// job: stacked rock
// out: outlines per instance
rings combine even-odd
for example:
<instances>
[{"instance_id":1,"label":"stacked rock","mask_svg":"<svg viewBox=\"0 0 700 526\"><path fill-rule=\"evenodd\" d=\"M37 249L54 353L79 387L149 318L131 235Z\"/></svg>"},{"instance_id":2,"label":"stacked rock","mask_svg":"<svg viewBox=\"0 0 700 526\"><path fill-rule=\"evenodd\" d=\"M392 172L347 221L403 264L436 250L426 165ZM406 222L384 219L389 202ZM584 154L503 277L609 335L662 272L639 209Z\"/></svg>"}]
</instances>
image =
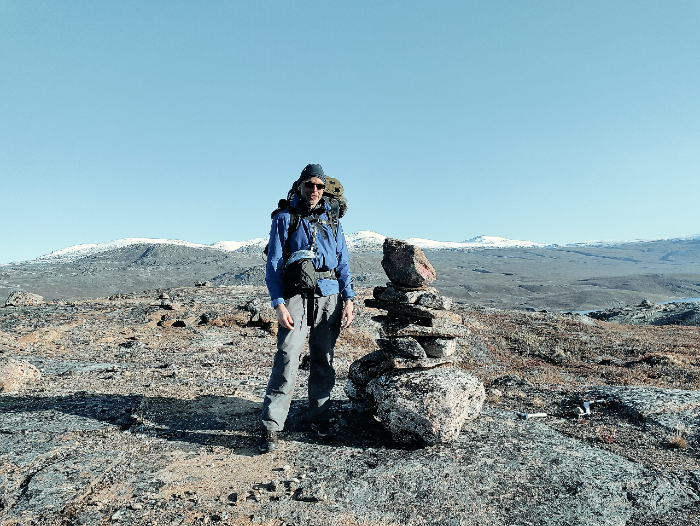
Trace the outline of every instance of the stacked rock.
<instances>
[{"instance_id":1,"label":"stacked rock","mask_svg":"<svg viewBox=\"0 0 700 526\"><path fill-rule=\"evenodd\" d=\"M387 316L382 318L382 337L377 340L379 350L362 357L351 365L345 390L349 398L357 409L375 411L379 420L385 425L397 442L433 444L455 440L464 422L479 415L485 396L483 385L479 380L453 366L457 344L456 338L468 336L469 330L461 324L461 317L449 311L453 302L428 285L436 279L436 272L420 248L395 239L387 238L384 243L384 256L382 265L390 281L387 286L374 288L374 299L365 300L365 306L387 311Z\"/></svg>"}]
</instances>

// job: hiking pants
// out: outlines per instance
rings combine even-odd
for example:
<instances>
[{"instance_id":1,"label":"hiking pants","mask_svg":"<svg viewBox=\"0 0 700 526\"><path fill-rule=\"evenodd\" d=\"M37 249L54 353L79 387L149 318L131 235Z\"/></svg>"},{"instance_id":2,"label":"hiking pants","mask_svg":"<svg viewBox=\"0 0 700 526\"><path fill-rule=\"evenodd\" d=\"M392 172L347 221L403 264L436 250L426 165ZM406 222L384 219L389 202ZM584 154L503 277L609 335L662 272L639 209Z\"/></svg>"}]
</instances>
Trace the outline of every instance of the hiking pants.
<instances>
[{"instance_id":1,"label":"hiking pants","mask_svg":"<svg viewBox=\"0 0 700 526\"><path fill-rule=\"evenodd\" d=\"M335 371L333 365L334 347L340 332L342 304L337 295L309 299L297 294L285 302L294 323L294 329L290 330L280 326L277 335L277 349L263 404L262 417L262 427L270 431L282 431L288 414L298 371L300 355L307 337L309 337L310 371L308 383L309 417L312 422L327 422L331 416L329 408L330 395L335 383ZM313 304L313 313L309 310Z\"/></svg>"}]
</instances>

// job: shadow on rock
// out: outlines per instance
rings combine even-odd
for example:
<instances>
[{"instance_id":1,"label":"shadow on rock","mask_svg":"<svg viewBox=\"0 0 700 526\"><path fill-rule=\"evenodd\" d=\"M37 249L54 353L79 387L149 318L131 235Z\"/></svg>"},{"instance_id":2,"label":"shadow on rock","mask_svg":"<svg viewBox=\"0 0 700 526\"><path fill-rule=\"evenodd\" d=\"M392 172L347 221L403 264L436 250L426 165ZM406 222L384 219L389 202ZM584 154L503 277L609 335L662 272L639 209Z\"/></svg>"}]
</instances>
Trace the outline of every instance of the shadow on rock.
<instances>
[{"instance_id":1,"label":"shadow on rock","mask_svg":"<svg viewBox=\"0 0 700 526\"><path fill-rule=\"evenodd\" d=\"M114 395L79 392L72 395L55 397L23 396L12 397L7 396L0 399L0 433L32 433L99 432L106 433L124 431L163 438L174 441L226 447L230 449L245 450L257 439L257 423L260 410L260 403L235 397L202 396L191 400L135 395Z\"/></svg>"},{"instance_id":2,"label":"shadow on rock","mask_svg":"<svg viewBox=\"0 0 700 526\"><path fill-rule=\"evenodd\" d=\"M257 455L261 403L232 396L202 396L189 400L164 397L151 397L140 395L114 395L79 392L72 395L55 397L21 396L0 398L0 433L32 433L98 432L107 433L125 431L182 443L224 447L244 455ZM370 447L407 448L394 442L388 432L371 414L351 410L346 401L330 401L337 435L332 440L322 439L310 428L307 400L295 399L292 404L283 434L284 439L311 444L326 444L330 446L364 448Z\"/></svg>"},{"instance_id":3,"label":"shadow on rock","mask_svg":"<svg viewBox=\"0 0 700 526\"><path fill-rule=\"evenodd\" d=\"M324 439L317 436L316 432L312 430L308 415L308 404L306 400L297 399L292 402L284 430L282 434L283 438L309 444L324 444L331 447L370 448L410 449L411 448L394 442L389 433L374 417L372 413L355 411L349 408L348 402L336 400L330 402L336 434L332 439Z\"/></svg>"}]
</instances>

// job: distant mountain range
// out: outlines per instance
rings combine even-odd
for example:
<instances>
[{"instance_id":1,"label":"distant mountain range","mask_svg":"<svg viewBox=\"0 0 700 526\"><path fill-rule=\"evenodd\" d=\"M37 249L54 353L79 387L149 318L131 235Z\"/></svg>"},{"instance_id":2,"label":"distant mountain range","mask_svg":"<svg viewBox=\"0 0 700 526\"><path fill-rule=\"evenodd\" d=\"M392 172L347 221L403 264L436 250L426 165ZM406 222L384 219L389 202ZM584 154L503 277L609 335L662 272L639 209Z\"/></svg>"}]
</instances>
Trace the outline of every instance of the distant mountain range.
<instances>
[{"instance_id":1,"label":"distant mountain range","mask_svg":"<svg viewBox=\"0 0 700 526\"><path fill-rule=\"evenodd\" d=\"M187 241L167 239L133 238L126 238L98 244L81 244L57 250L42 256L33 261L45 263L73 261L80 258L134 245L175 245L192 248L216 249L228 252L261 253L267 243L267 237L253 239L246 241L221 241L209 245L192 243ZM544 247L545 245L527 241L512 240L500 237L486 236L479 236L462 242L444 242L418 238L408 238L407 242L429 250L449 250L495 248L526 247ZM350 252L380 251L386 236L372 231L362 231L345 235Z\"/></svg>"},{"instance_id":2,"label":"distant mountain range","mask_svg":"<svg viewBox=\"0 0 700 526\"><path fill-rule=\"evenodd\" d=\"M251 239L246 241L220 241L209 245L193 243L181 240L141 238L126 238L98 244L81 244L57 250L33 260L38 263L63 263L76 260L84 257L134 245L174 245L192 248L214 249L226 252L253 253L261 253L267 243L268 237ZM469 250L504 248L536 248L559 247L609 246L633 243L645 243L653 240L615 241L592 241L562 245L537 243L529 241L515 240L494 236L478 236L461 242L447 242L418 238L409 238L404 240L426 250ZM380 251L386 236L372 231L361 231L345 235L350 252L371 252ZM663 241L685 241L700 240L700 235L669 239Z\"/></svg>"}]
</instances>

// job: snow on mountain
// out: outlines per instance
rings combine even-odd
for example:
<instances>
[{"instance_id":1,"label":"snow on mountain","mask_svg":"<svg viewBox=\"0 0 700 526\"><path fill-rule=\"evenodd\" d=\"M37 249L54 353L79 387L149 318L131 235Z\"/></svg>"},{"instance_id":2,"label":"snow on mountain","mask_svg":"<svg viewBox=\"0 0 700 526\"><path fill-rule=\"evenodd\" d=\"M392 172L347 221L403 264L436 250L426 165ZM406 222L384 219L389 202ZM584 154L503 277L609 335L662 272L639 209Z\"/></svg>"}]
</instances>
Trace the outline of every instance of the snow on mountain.
<instances>
[{"instance_id":1,"label":"snow on mountain","mask_svg":"<svg viewBox=\"0 0 700 526\"><path fill-rule=\"evenodd\" d=\"M153 245L157 244L176 245L197 248L215 249L227 252L237 252L256 253L261 252L267 243L268 238L264 237L243 241L219 241L210 245L193 243L181 240L141 238L126 238L98 244L81 244L57 250L36 259L36 263L63 262L71 261L84 257L132 245L143 244ZM541 247L546 245L525 241L516 241L498 237L484 236L479 236L464 242L443 242L417 238L410 238L405 240L422 248L436 250L449 249L524 247ZM349 251L354 252L380 251L386 236L372 231L361 231L345 235Z\"/></svg>"},{"instance_id":2,"label":"snow on mountain","mask_svg":"<svg viewBox=\"0 0 700 526\"><path fill-rule=\"evenodd\" d=\"M700 242L700 234L669 238L641 239L613 240L592 240L580 242L563 244L562 245L554 244L550 246L579 247L608 247L626 244L642 244L662 241L679 242L693 242L697 241Z\"/></svg>"},{"instance_id":3,"label":"snow on mountain","mask_svg":"<svg viewBox=\"0 0 700 526\"><path fill-rule=\"evenodd\" d=\"M413 244L423 249L435 250L454 249L487 248L526 247L544 247L545 245L527 241L522 241L512 240L500 237L488 236L479 236L463 242L445 242L419 238L409 238L404 241ZM362 231L352 234L346 234L346 239L348 247L351 252L373 250L380 250L386 236L377 233L372 231Z\"/></svg>"},{"instance_id":4,"label":"snow on mountain","mask_svg":"<svg viewBox=\"0 0 700 526\"><path fill-rule=\"evenodd\" d=\"M464 244L476 247L491 247L495 248L508 247L544 247L548 245L542 244L529 241L513 240L501 237L493 236L485 236L481 235L465 241L462 243Z\"/></svg>"},{"instance_id":5,"label":"snow on mountain","mask_svg":"<svg viewBox=\"0 0 700 526\"><path fill-rule=\"evenodd\" d=\"M239 242L237 241L222 241L211 244L213 245L208 245L208 247L220 249L226 251L241 251L252 246L260 246L262 250L268 241L268 237L262 238L256 238L246 241Z\"/></svg>"},{"instance_id":6,"label":"snow on mountain","mask_svg":"<svg viewBox=\"0 0 700 526\"><path fill-rule=\"evenodd\" d=\"M250 246L258 245L262 243L263 248L267 242L267 238L257 238L247 241L240 242L230 241L217 242L211 245L197 244L181 240L142 238L126 238L98 244L81 244L54 251L48 254L41 256L35 260L37 263L58 262L66 262L75 260L84 257L116 249L139 244L155 245L159 244L183 246L193 248L219 249L226 252L241 251Z\"/></svg>"},{"instance_id":7,"label":"snow on mountain","mask_svg":"<svg viewBox=\"0 0 700 526\"><path fill-rule=\"evenodd\" d=\"M197 248L213 249L230 252L261 253L267 243L267 236L244 241L220 241L210 245L193 243L180 240L140 238L126 238L98 244L81 244L58 250L33 260L38 263L65 262L123 247L139 244L166 244ZM547 245L529 241L513 240L501 237L481 235L461 242L447 242L418 238L408 238L407 242L428 250L454 250L487 249L518 247L525 248L540 248L550 246L569 246L573 247L592 246L609 246L626 243L639 243L650 242L650 240L620 241L592 241L562 245ZM372 231L364 231L346 234L346 241L350 252L380 251L386 236ZM700 235L663 239L669 241L689 241L700 240Z\"/></svg>"},{"instance_id":8,"label":"snow on mountain","mask_svg":"<svg viewBox=\"0 0 700 526\"><path fill-rule=\"evenodd\" d=\"M436 250L457 250L468 249L491 248L528 247L544 247L545 245L527 241L511 240L506 238L491 236L479 236L462 242L443 242L417 238L409 238L406 241L423 249Z\"/></svg>"},{"instance_id":9,"label":"snow on mountain","mask_svg":"<svg viewBox=\"0 0 700 526\"><path fill-rule=\"evenodd\" d=\"M372 231L361 231L345 235L346 239L346 243L350 252L357 252L377 250L381 250L384 241L387 237Z\"/></svg>"},{"instance_id":10,"label":"snow on mountain","mask_svg":"<svg viewBox=\"0 0 700 526\"><path fill-rule=\"evenodd\" d=\"M128 246L139 244L166 244L186 246L196 248L206 247L211 248L206 245L197 244L179 240L140 238L125 238L108 242L97 244L81 244L54 251L48 254L39 257L35 260L39 262L69 261L96 254Z\"/></svg>"}]
</instances>

